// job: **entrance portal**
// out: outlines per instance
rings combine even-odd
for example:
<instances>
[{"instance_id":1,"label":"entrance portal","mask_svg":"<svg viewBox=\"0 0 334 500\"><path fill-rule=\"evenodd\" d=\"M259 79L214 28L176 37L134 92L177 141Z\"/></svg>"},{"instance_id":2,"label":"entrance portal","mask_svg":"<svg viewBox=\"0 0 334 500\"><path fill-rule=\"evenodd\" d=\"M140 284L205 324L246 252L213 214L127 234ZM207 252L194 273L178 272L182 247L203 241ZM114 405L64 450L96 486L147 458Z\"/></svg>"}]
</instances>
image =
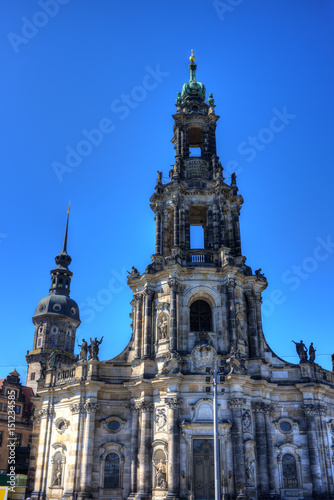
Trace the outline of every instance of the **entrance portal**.
<instances>
[{"instance_id":1,"label":"entrance portal","mask_svg":"<svg viewBox=\"0 0 334 500\"><path fill-rule=\"evenodd\" d=\"M194 498L197 500L213 500L215 497L214 470L214 443L212 439L194 439L193 444L194 470Z\"/></svg>"}]
</instances>

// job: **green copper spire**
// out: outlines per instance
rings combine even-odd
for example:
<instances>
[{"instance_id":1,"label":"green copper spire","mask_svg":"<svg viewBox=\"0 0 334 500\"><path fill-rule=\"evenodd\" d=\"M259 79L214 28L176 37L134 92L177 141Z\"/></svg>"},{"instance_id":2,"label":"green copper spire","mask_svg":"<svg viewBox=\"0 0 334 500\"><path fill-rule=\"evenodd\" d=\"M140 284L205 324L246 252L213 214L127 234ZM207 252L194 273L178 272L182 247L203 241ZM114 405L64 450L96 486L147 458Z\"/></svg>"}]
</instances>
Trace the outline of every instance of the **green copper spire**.
<instances>
[{"instance_id":1,"label":"green copper spire","mask_svg":"<svg viewBox=\"0 0 334 500\"><path fill-rule=\"evenodd\" d=\"M191 50L190 63L188 67L190 71L190 80L183 85L182 92L181 97L182 95L182 102L189 100L196 100L205 101L205 86L201 83L196 80L196 72L197 66L195 63L195 58L193 54L194 50Z\"/></svg>"}]
</instances>

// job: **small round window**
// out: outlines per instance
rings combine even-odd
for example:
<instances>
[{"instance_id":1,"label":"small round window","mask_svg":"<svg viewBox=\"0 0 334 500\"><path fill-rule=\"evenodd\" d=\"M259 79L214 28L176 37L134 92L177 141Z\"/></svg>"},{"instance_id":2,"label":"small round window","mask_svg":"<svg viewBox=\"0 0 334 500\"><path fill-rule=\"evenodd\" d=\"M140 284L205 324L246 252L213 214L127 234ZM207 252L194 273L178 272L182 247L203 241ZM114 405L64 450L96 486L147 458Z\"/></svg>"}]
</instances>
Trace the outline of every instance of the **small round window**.
<instances>
[{"instance_id":1,"label":"small round window","mask_svg":"<svg viewBox=\"0 0 334 500\"><path fill-rule=\"evenodd\" d=\"M56 303L55 305L54 303L53 310L57 312L61 310L61 305Z\"/></svg>"},{"instance_id":2,"label":"small round window","mask_svg":"<svg viewBox=\"0 0 334 500\"><path fill-rule=\"evenodd\" d=\"M72 307L70 310L70 313L73 315L77 314L76 313L76 308Z\"/></svg>"},{"instance_id":3,"label":"small round window","mask_svg":"<svg viewBox=\"0 0 334 500\"><path fill-rule=\"evenodd\" d=\"M119 430L120 426L120 423L116 420L111 420L108 424L108 429L112 431L116 431Z\"/></svg>"},{"instance_id":4,"label":"small round window","mask_svg":"<svg viewBox=\"0 0 334 500\"><path fill-rule=\"evenodd\" d=\"M290 423L286 421L284 421L280 423L280 428L283 432L287 432L291 431L292 427Z\"/></svg>"}]
</instances>

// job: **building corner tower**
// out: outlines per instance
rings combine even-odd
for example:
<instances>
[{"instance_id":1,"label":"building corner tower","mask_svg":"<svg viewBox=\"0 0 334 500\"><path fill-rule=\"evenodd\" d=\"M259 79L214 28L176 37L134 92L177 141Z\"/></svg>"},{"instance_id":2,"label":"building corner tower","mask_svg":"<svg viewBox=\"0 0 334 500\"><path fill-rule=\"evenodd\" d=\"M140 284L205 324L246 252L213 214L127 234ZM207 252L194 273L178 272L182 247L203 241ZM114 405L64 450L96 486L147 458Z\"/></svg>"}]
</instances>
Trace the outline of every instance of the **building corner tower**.
<instances>
[{"instance_id":1,"label":"building corner tower","mask_svg":"<svg viewBox=\"0 0 334 500\"><path fill-rule=\"evenodd\" d=\"M32 350L28 351L26 357L28 367L26 385L32 388L36 395L38 384L38 380L44 378L45 369L54 368L51 364L57 364L57 366L72 365L75 359L74 353L76 330L80 324L79 310L78 306L74 300L70 298L70 284L73 273L68 268L72 260L67 251L68 226L69 222L69 209L68 211L63 246L61 251L55 258L56 267L50 271L51 277L51 285L49 291L49 295L41 299L38 304L34 315L32 319L35 327L33 346Z\"/></svg>"}]
</instances>

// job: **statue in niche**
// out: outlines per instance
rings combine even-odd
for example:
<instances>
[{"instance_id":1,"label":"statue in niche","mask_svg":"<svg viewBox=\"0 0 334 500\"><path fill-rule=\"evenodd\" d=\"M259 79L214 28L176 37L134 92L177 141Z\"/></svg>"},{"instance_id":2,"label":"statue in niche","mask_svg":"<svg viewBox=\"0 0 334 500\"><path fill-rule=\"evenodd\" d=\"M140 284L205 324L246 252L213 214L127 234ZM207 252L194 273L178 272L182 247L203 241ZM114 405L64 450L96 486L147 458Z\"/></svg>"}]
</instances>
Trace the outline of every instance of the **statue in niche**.
<instances>
[{"instance_id":1,"label":"statue in niche","mask_svg":"<svg viewBox=\"0 0 334 500\"><path fill-rule=\"evenodd\" d=\"M242 325L242 319L243 319L241 314L238 314L236 318L237 329L237 333L238 341L239 341L243 343L245 342L244 339L244 335Z\"/></svg>"},{"instance_id":2,"label":"statue in niche","mask_svg":"<svg viewBox=\"0 0 334 500\"><path fill-rule=\"evenodd\" d=\"M166 464L164 460L162 459L161 458L157 465L153 464L156 470L156 482L157 488L166 489L167 485L166 478Z\"/></svg>"},{"instance_id":3,"label":"statue in niche","mask_svg":"<svg viewBox=\"0 0 334 500\"><path fill-rule=\"evenodd\" d=\"M81 348L79 356L80 361L85 361L87 360L88 346L87 341L86 343L85 339L82 339L82 344L77 346Z\"/></svg>"},{"instance_id":4,"label":"statue in niche","mask_svg":"<svg viewBox=\"0 0 334 500\"><path fill-rule=\"evenodd\" d=\"M57 461L53 476L52 482L52 486L61 486L62 478L62 463L61 461Z\"/></svg>"},{"instance_id":5,"label":"statue in niche","mask_svg":"<svg viewBox=\"0 0 334 500\"><path fill-rule=\"evenodd\" d=\"M246 462L246 483L248 487L252 487L255 486L255 461L253 457L247 457Z\"/></svg>"},{"instance_id":6,"label":"statue in niche","mask_svg":"<svg viewBox=\"0 0 334 500\"><path fill-rule=\"evenodd\" d=\"M159 334L159 339L166 339L168 335L168 323L167 318L165 315L161 315L158 322L158 327L160 335Z\"/></svg>"},{"instance_id":7,"label":"statue in niche","mask_svg":"<svg viewBox=\"0 0 334 500\"><path fill-rule=\"evenodd\" d=\"M96 337L92 340L90 337L90 344L88 347L89 352L89 356L88 360L95 360L99 361L98 355L99 351L99 346L102 342L103 338L103 336L99 342L97 339L97 337Z\"/></svg>"}]
</instances>

